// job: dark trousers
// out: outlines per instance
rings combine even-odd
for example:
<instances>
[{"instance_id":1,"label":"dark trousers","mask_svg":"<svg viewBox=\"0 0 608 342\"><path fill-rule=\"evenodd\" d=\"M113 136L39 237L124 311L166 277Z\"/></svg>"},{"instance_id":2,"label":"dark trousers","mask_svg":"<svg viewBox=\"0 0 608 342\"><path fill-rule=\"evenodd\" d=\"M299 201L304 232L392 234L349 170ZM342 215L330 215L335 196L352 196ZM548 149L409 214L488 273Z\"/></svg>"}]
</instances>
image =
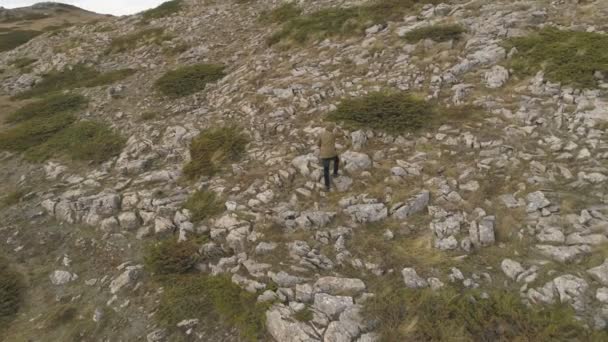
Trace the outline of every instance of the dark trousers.
<instances>
[{"instance_id":1,"label":"dark trousers","mask_svg":"<svg viewBox=\"0 0 608 342\"><path fill-rule=\"evenodd\" d=\"M333 175L336 176L338 175L339 167L339 163L340 161L338 156L334 156L336 157L328 158L323 158L322 160L324 172L324 180L326 188L329 189L330 187L330 173L329 175L330 168L330 164L333 160Z\"/></svg>"}]
</instances>

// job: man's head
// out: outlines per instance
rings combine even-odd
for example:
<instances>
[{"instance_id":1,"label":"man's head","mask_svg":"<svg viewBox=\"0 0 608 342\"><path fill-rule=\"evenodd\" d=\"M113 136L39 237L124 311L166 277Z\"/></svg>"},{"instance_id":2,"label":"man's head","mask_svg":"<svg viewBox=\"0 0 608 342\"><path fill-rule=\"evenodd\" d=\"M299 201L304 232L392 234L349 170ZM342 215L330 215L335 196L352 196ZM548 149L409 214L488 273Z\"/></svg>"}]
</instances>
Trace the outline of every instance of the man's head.
<instances>
[{"instance_id":1,"label":"man's head","mask_svg":"<svg viewBox=\"0 0 608 342\"><path fill-rule=\"evenodd\" d=\"M335 129L335 124L330 122L331 123L327 123L325 129L329 132L333 132Z\"/></svg>"}]
</instances>

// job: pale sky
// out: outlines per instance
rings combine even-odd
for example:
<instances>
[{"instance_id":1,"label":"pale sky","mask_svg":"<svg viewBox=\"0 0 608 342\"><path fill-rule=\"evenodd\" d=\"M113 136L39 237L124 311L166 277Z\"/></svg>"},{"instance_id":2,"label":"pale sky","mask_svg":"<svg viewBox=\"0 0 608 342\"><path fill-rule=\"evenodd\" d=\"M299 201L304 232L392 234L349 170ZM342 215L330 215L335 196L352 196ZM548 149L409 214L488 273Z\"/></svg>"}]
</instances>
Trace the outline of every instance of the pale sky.
<instances>
[{"instance_id":1,"label":"pale sky","mask_svg":"<svg viewBox=\"0 0 608 342\"><path fill-rule=\"evenodd\" d=\"M168 0L63 0L59 1L45 0L0 0L0 7L11 8L28 6L40 2L59 2L74 5L87 10L99 13L107 14L120 15L132 14L151 8L155 7Z\"/></svg>"}]
</instances>

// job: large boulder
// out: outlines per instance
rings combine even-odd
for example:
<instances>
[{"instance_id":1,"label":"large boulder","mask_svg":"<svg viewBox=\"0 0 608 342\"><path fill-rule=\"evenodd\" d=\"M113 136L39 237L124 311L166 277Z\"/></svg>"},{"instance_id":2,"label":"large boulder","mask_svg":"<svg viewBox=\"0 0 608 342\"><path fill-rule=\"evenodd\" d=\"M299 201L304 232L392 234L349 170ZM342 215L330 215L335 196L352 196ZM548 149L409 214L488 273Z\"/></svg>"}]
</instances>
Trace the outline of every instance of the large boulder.
<instances>
[{"instance_id":1,"label":"large boulder","mask_svg":"<svg viewBox=\"0 0 608 342\"><path fill-rule=\"evenodd\" d=\"M592 268L586 271L591 275L591 276L601 284L605 286L608 286L608 259L604 259L606 260L600 265L596 267Z\"/></svg>"},{"instance_id":2,"label":"large boulder","mask_svg":"<svg viewBox=\"0 0 608 342\"><path fill-rule=\"evenodd\" d=\"M365 291L366 287L363 281L359 279L353 278L325 277L321 277L315 282L314 287L315 292L319 292L326 293L333 295L349 295L354 296L360 294Z\"/></svg>"},{"instance_id":3,"label":"large boulder","mask_svg":"<svg viewBox=\"0 0 608 342\"><path fill-rule=\"evenodd\" d=\"M403 205L394 211L393 216L399 219L405 219L410 216L414 214L422 211L427 208L430 198L430 193L428 190L424 190L419 193L413 196Z\"/></svg>"},{"instance_id":4,"label":"large boulder","mask_svg":"<svg viewBox=\"0 0 608 342\"><path fill-rule=\"evenodd\" d=\"M403 279L406 287L411 288L423 288L428 287L428 283L425 279L421 278L413 268L404 268L401 273L402 273Z\"/></svg>"},{"instance_id":5,"label":"large boulder","mask_svg":"<svg viewBox=\"0 0 608 342\"><path fill-rule=\"evenodd\" d=\"M269 334L273 337L275 341L288 342L320 342L321 338L313 328L306 324L298 321L292 318L292 312L289 308L282 304L276 304L266 312L266 327Z\"/></svg>"},{"instance_id":6,"label":"large boulder","mask_svg":"<svg viewBox=\"0 0 608 342\"><path fill-rule=\"evenodd\" d=\"M372 166L372 161L370 157L366 154L352 151L347 151L340 156L341 160L344 169L351 173L354 173L370 169Z\"/></svg>"},{"instance_id":7,"label":"large boulder","mask_svg":"<svg viewBox=\"0 0 608 342\"><path fill-rule=\"evenodd\" d=\"M361 223L376 222L385 219L388 215L388 208L384 204L380 203L373 203L369 204L360 204L354 205L347 207L344 211L350 216L353 221Z\"/></svg>"}]
</instances>

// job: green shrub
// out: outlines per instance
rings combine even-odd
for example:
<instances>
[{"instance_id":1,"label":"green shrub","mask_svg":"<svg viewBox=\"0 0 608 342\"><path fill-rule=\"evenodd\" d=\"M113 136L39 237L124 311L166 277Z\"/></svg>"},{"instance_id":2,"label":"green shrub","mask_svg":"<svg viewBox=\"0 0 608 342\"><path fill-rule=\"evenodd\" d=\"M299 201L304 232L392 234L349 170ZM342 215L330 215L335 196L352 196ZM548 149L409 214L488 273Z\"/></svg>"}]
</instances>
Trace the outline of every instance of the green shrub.
<instances>
[{"instance_id":1,"label":"green shrub","mask_svg":"<svg viewBox=\"0 0 608 342\"><path fill-rule=\"evenodd\" d=\"M169 16L180 11L182 7L182 0L172 0L163 3L157 7L146 11L142 13L143 19L148 20L161 18Z\"/></svg>"},{"instance_id":2,"label":"green shrub","mask_svg":"<svg viewBox=\"0 0 608 342\"><path fill-rule=\"evenodd\" d=\"M224 77L224 66L211 64L198 64L184 67L168 72L155 82L155 86L161 93L172 98L178 98L196 93L204 89L208 83L214 82Z\"/></svg>"},{"instance_id":3,"label":"green shrub","mask_svg":"<svg viewBox=\"0 0 608 342\"><path fill-rule=\"evenodd\" d=\"M35 118L47 118L62 113L72 113L85 108L87 103L87 99L80 95L67 94L59 94L34 102L28 104L15 111L7 116L6 122L12 123L16 123Z\"/></svg>"},{"instance_id":4,"label":"green shrub","mask_svg":"<svg viewBox=\"0 0 608 342\"><path fill-rule=\"evenodd\" d=\"M169 327L175 327L177 323L183 320L196 318L205 321L217 322L228 327L236 328L242 340L249 341L265 341L265 313L269 304L257 304L257 294L247 292L236 285L226 276L211 276L199 275L190 276L173 277L166 282L156 317L163 324Z\"/></svg>"},{"instance_id":5,"label":"green shrub","mask_svg":"<svg viewBox=\"0 0 608 342\"><path fill-rule=\"evenodd\" d=\"M296 4L292 3L284 3L284 4L276 8L269 11L264 11L260 17L260 21L267 23L282 23L299 16L302 11Z\"/></svg>"},{"instance_id":6,"label":"green shrub","mask_svg":"<svg viewBox=\"0 0 608 342\"><path fill-rule=\"evenodd\" d=\"M171 237L148 245L145 250L144 260L145 266L148 270L158 275L164 275L181 274L186 273L192 270L198 260L198 244L193 240L189 240L182 242L178 242L175 238Z\"/></svg>"},{"instance_id":7,"label":"green shrub","mask_svg":"<svg viewBox=\"0 0 608 342\"><path fill-rule=\"evenodd\" d=\"M160 45L162 42L173 39L173 36L164 33L164 28L150 28L115 38L111 42L109 47L106 51L107 54L117 53L121 53L132 50L143 44L155 44Z\"/></svg>"},{"instance_id":8,"label":"green shrub","mask_svg":"<svg viewBox=\"0 0 608 342\"><path fill-rule=\"evenodd\" d=\"M347 127L358 128L368 128L382 130L392 133L401 133L407 131L415 131L427 126L436 114L436 110L433 105L410 94L385 92L375 92L359 98L344 99L338 106L337 109L328 115L328 120L343 122Z\"/></svg>"},{"instance_id":9,"label":"green shrub","mask_svg":"<svg viewBox=\"0 0 608 342\"><path fill-rule=\"evenodd\" d=\"M405 39L409 42L414 43L426 39L430 39L436 42L443 42L453 40L458 40L465 31L463 27L459 25L453 24L447 25L436 25L425 27L418 28L409 32L405 35Z\"/></svg>"},{"instance_id":10,"label":"green shrub","mask_svg":"<svg viewBox=\"0 0 608 342\"><path fill-rule=\"evenodd\" d=\"M303 43L315 39L323 39L331 36L340 35L357 35L362 33L368 27L375 24L381 24L395 20L401 20L406 13L417 4L432 3L439 2L435 0L377 0L369 4L345 8L337 7L320 10L307 15L295 17L285 22L281 30L269 38L268 43L272 45L285 40Z\"/></svg>"},{"instance_id":11,"label":"green shrub","mask_svg":"<svg viewBox=\"0 0 608 342\"><path fill-rule=\"evenodd\" d=\"M36 117L25 121L0 133L0 149L8 150L18 152L25 152L35 148L42 144L50 138L73 123L76 119L71 113L61 113L48 117Z\"/></svg>"},{"instance_id":12,"label":"green shrub","mask_svg":"<svg viewBox=\"0 0 608 342\"><path fill-rule=\"evenodd\" d=\"M43 32L29 30L25 31L17 30L12 31L8 31L4 33L0 33L0 52L12 50L28 42L42 33Z\"/></svg>"},{"instance_id":13,"label":"green shrub","mask_svg":"<svg viewBox=\"0 0 608 342\"><path fill-rule=\"evenodd\" d=\"M0 256L0 333L12 321L19 310L23 300L25 289L25 285L21 275L9 267L9 262Z\"/></svg>"},{"instance_id":14,"label":"green shrub","mask_svg":"<svg viewBox=\"0 0 608 342\"><path fill-rule=\"evenodd\" d=\"M192 221L196 222L201 221L218 214L223 211L223 204L217 200L217 197L215 193L211 191L200 190L191 195L184 205L184 208L189 210L192 214Z\"/></svg>"},{"instance_id":15,"label":"green shrub","mask_svg":"<svg viewBox=\"0 0 608 342\"><path fill-rule=\"evenodd\" d=\"M597 80L593 77L596 71L608 73L608 35L596 33L577 31L562 31L555 28L545 28L529 36L512 38L505 44L508 49L515 47L518 52L510 62L510 66L517 75L532 76L542 69L547 79L551 81L583 88L594 88L597 84Z\"/></svg>"},{"instance_id":16,"label":"green shrub","mask_svg":"<svg viewBox=\"0 0 608 342\"><path fill-rule=\"evenodd\" d=\"M414 341L579 341L606 340L608 336L605 332L597 333L584 328L574 317L573 309L565 306L552 306L547 308L535 307L529 308L523 304L517 292L513 293L502 290L494 290L488 293L490 298L485 299L477 292L465 290L461 293L448 289L438 291L405 289L400 282L395 281L377 290L376 295L365 303L364 316L379 323L378 331L381 335L381 340L389 342Z\"/></svg>"},{"instance_id":17,"label":"green shrub","mask_svg":"<svg viewBox=\"0 0 608 342\"><path fill-rule=\"evenodd\" d=\"M45 75L40 83L37 84L31 89L15 96L18 99L24 99L59 91L80 88L94 87L114 83L124 79L137 72L132 69L123 69L102 73L90 67L80 64L71 68L67 68L62 71L55 71Z\"/></svg>"},{"instance_id":18,"label":"green shrub","mask_svg":"<svg viewBox=\"0 0 608 342\"><path fill-rule=\"evenodd\" d=\"M191 160L184 168L184 174L187 178L192 179L202 176L212 176L228 163L238 161L245 152L248 139L237 126L226 126L219 128L209 129L202 132L192 141L190 148Z\"/></svg>"},{"instance_id":19,"label":"green shrub","mask_svg":"<svg viewBox=\"0 0 608 342\"><path fill-rule=\"evenodd\" d=\"M47 159L52 156L64 155L73 160L86 161L90 161L96 163L101 163L119 154L122 150L126 140L121 136L112 130L107 124L93 121L81 121L71 125L53 136L40 146L30 151L26 155L27 158L34 161L42 161Z\"/></svg>"}]
</instances>

